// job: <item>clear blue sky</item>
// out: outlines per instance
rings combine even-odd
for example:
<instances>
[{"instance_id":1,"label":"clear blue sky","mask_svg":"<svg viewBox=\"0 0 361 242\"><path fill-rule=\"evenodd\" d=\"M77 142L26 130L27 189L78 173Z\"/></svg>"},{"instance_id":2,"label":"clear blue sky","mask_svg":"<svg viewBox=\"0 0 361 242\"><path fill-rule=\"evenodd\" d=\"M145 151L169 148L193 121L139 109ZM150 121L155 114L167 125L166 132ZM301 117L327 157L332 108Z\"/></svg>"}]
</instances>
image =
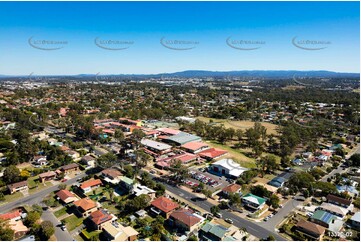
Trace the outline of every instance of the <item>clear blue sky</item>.
<instances>
[{"instance_id":1,"label":"clear blue sky","mask_svg":"<svg viewBox=\"0 0 361 242\"><path fill-rule=\"evenodd\" d=\"M32 2L0 2L0 74L17 75L26 75L32 72L38 75L96 73L108 74L153 73L173 72L185 70L325 70L344 72L360 72L359 44L360 28L359 2L197 2ZM295 36L302 40L315 40L330 41L326 49L312 51L296 48L291 41ZM115 51L100 48L93 43L96 37L113 40L132 41L128 49ZM30 37L36 40L68 41L62 49L49 51L42 50L31 47L28 42ZM225 43L229 36L233 39L265 42L257 50L247 51L231 48ZM184 40L198 42L193 49L180 51L166 48L159 43L162 36L167 40Z\"/></svg>"}]
</instances>

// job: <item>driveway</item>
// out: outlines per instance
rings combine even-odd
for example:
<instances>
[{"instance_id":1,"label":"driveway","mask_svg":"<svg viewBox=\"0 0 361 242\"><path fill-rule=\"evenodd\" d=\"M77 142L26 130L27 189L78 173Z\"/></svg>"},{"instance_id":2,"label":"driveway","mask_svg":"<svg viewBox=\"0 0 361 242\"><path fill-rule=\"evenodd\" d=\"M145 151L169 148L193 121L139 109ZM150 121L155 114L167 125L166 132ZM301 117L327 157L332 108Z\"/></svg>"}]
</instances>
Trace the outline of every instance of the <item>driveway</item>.
<instances>
[{"instance_id":1,"label":"driveway","mask_svg":"<svg viewBox=\"0 0 361 242\"><path fill-rule=\"evenodd\" d=\"M1 212L5 212L13 209L20 206L27 205L31 206L31 205L35 204L39 204L42 202L43 198L47 196L50 193L58 190L58 185L56 185L42 190L36 193L34 193L25 197L23 197L15 201L9 203L3 204L5 205L0 206L0 210ZM85 173L81 173L73 178L63 183L67 184L65 185L70 185L76 182L77 179L80 178L84 177L87 175Z\"/></svg>"},{"instance_id":2,"label":"driveway","mask_svg":"<svg viewBox=\"0 0 361 242\"><path fill-rule=\"evenodd\" d=\"M58 241L72 241L74 240L72 236L70 235L68 231L63 231L60 226L58 226L61 222L55 217L52 211L48 210L47 211L43 211L43 213L41 217L43 221L47 220L52 222L55 228L55 235Z\"/></svg>"}]
</instances>

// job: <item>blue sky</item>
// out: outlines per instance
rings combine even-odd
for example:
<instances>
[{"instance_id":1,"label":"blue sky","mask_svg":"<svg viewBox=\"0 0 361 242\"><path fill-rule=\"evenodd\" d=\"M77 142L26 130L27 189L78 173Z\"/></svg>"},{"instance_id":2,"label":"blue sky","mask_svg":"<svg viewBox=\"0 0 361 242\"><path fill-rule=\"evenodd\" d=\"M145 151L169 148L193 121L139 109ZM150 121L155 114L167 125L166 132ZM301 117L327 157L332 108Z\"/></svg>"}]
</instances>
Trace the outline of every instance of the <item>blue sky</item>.
<instances>
[{"instance_id":1,"label":"blue sky","mask_svg":"<svg viewBox=\"0 0 361 242\"><path fill-rule=\"evenodd\" d=\"M96 73L108 74L153 73L173 72L185 70L326 70L344 72L360 72L360 62L360 27L359 2L152 2L0 2L0 74L17 75L26 75L32 72L37 75ZM296 37L295 41L310 40L323 42L317 44L303 45L297 42L299 46L314 48L327 47L320 50L306 50L295 46L291 40ZM95 43L96 37L99 45L114 48L129 47L123 50L110 50L98 47ZM113 44L109 45L103 44L104 40L129 42L122 45ZM235 47L248 48L258 48L253 50L242 50L230 47L226 42L227 37ZM56 45L42 45L42 40L64 42ZM174 40L192 42L187 44L172 44ZM37 48L63 47L57 50L43 50ZM247 44L238 44L238 40L248 41ZM165 45L172 48L166 48L160 43L162 38ZM186 50L173 50L189 47L193 48ZM29 40L35 47L29 44Z\"/></svg>"}]
</instances>

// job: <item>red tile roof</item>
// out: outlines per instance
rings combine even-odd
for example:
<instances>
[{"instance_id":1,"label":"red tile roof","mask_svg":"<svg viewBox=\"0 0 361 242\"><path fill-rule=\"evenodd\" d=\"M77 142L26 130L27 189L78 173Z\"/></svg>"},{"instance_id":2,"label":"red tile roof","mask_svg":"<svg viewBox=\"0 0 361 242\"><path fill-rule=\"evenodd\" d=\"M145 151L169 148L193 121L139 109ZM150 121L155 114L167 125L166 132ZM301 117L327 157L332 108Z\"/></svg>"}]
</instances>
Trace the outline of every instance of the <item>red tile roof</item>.
<instances>
[{"instance_id":1,"label":"red tile roof","mask_svg":"<svg viewBox=\"0 0 361 242\"><path fill-rule=\"evenodd\" d=\"M179 204L176 203L169 199L165 197L160 197L156 199L151 203L151 205L164 212L167 213L179 207Z\"/></svg>"},{"instance_id":2,"label":"red tile roof","mask_svg":"<svg viewBox=\"0 0 361 242\"><path fill-rule=\"evenodd\" d=\"M85 189L89 187L97 186L102 184L101 180L99 179L93 179L86 181L81 184L80 188Z\"/></svg>"},{"instance_id":3,"label":"red tile roof","mask_svg":"<svg viewBox=\"0 0 361 242\"><path fill-rule=\"evenodd\" d=\"M67 198L74 197L75 197L75 195L69 191L67 190L61 190L57 192L56 195L58 197L64 202Z\"/></svg>"},{"instance_id":4,"label":"red tile roof","mask_svg":"<svg viewBox=\"0 0 361 242\"><path fill-rule=\"evenodd\" d=\"M202 219L197 216L194 215L194 211L187 209L181 208L171 213L170 217L181 222L189 227L190 227L200 222Z\"/></svg>"},{"instance_id":5,"label":"red tile roof","mask_svg":"<svg viewBox=\"0 0 361 242\"><path fill-rule=\"evenodd\" d=\"M10 220L18 217L22 215L21 214L20 212L21 212L18 208L17 210L14 210L14 211L3 214L0 214L0 219L5 220Z\"/></svg>"},{"instance_id":6,"label":"red tile roof","mask_svg":"<svg viewBox=\"0 0 361 242\"><path fill-rule=\"evenodd\" d=\"M210 158L212 159L228 153L227 151L219 149L214 148L210 148L210 149L205 150L198 153L201 157Z\"/></svg>"},{"instance_id":7,"label":"red tile roof","mask_svg":"<svg viewBox=\"0 0 361 242\"><path fill-rule=\"evenodd\" d=\"M193 142L189 142L181 146L183 148L190 150L195 151L204 147L208 147L209 146L205 143L199 141L195 141Z\"/></svg>"},{"instance_id":8,"label":"red tile roof","mask_svg":"<svg viewBox=\"0 0 361 242\"><path fill-rule=\"evenodd\" d=\"M99 210L92 212L89 217L96 225L99 225L112 219L112 216L105 211L106 210L100 209Z\"/></svg>"},{"instance_id":9,"label":"red tile roof","mask_svg":"<svg viewBox=\"0 0 361 242\"><path fill-rule=\"evenodd\" d=\"M74 204L78 207L82 208L85 211L87 211L91 209L96 207L97 205L94 201L89 198L85 197L87 198L84 198L74 202Z\"/></svg>"},{"instance_id":10,"label":"red tile roof","mask_svg":"<svg viewBox=\"0 0 361 242\"><path fill-rule=\"evenodd\" d=\"M231 184L227 186L222 189L223 192L227 192L230 193L228 192L234 193L238 191L241 187L240 185L236 184Z\"/></svg>"}]
</instances>

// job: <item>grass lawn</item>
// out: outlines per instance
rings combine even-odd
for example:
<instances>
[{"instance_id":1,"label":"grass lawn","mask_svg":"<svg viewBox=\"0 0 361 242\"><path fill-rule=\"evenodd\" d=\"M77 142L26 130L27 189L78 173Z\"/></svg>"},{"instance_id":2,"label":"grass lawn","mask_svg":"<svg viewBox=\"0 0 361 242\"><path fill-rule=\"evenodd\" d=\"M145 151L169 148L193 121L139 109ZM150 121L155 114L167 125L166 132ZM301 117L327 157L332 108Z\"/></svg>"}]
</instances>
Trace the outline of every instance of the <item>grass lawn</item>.
<instances>
[{"instance_id":1,"label":"grass lawn","mask_svg":"<svg viewBox=\"0 0 361 242\"><path fill-rule=\"evenodd\" d=\"M88 240L92 240L93 237L98 235L102 232L101 230L87 231L87 229L83 229L85 230L82 230L82 235Z\"/></svg>"},{"instance_id":2,"label":"grass lawn","mask_svg":"<svg viewBox=\"0 0 361 242\"><path fill-rule=\"evenodd\" d=\"M19 199L23 197L23 194L20 192L16 192L16 193L9 195L5 195L5 199L4 201L0 201L0 206L3 203L9 202Z\"/></svg>"},{"instance_id":3,"label":"grass lawn","mask_svg":"<svg viewBox=\"0 0 361 242\"><path fill-rule=\"evenodd\" d=\"M45 189L47 187L52 185L51 182L46 182L44 183L37 183L37 187L32 186L28 186L30 187L29 190L29 192L30 194L38 192L41 190ZM30 189L31 187L32 189Z\"/></svg>"},{"instance_id":4,"label":"grass lawn","mask_svg":"<svg viewBox=\"0 0 361 242\"><path fill-rule=\"evenodd\" d=\"M226 127L224 128L231 128L245 130L253 127L255 122L251 121L236 121L224 119L213 119L212 117L213 122L217 123L222 124ZM277 129L277 125L266 122L260 122L262 125L263 126L267 128L267 134L277 134L276 127ZM208 123L211 118L202 117L198 117L196 118L202 121Z\"/></svg>"},{"instance_id":5,"label":"grass lawn","mask_svg":"<svg viewBox=\"0 0 361 242\"><path fill-rule=\"evenodd\" d=\"M110 210L108 211L114 214L118 214L119 212L120 211L116 208L116 204L114 204L116 203L112 204L109 202L104 202L102 203L102 207L103 207L108 210Z\"/></svg>"},{"instance_id":6,"label":"grass lawn","mask_svg":"<svg viewBox=\"0 0 361 242\"><path fill-rule=\"evenodd\" d=\"M73 215L70 216L62 220L62 223L65 224L66 224L66 226L68 230L68 231L72 231L73 230L77 227L81 225L84 219L83 217L79 218L73 214Z\"/></svg>"},{"instance_id":7,"label":"grass lawn","mask_svg":"<svg viewBox=\"0 0 361 242\"><path fill-rule=\"evenodd\" d=\"M68 208L64 207L60 209L55 212L54 211L54 215L58 218L66 214L67 214L67 209Z\"/></svg>"},{"instance_id":8,"label":"grass lawn","mask_svg":"<svg viewBox=\"0 0 361 242\"><path fill-rule=\"evenodd\" d=\"M236 161L242 166L246 168L255 168L256 166L255 160L244 155L244 154L237 150L232 148L227 145L220 144L216 142L212 141L207 141L208 144L212 147L221 149L225 150L229 152L229 154L221 158L232 158Z\"/></svg>"}]
</instances>

